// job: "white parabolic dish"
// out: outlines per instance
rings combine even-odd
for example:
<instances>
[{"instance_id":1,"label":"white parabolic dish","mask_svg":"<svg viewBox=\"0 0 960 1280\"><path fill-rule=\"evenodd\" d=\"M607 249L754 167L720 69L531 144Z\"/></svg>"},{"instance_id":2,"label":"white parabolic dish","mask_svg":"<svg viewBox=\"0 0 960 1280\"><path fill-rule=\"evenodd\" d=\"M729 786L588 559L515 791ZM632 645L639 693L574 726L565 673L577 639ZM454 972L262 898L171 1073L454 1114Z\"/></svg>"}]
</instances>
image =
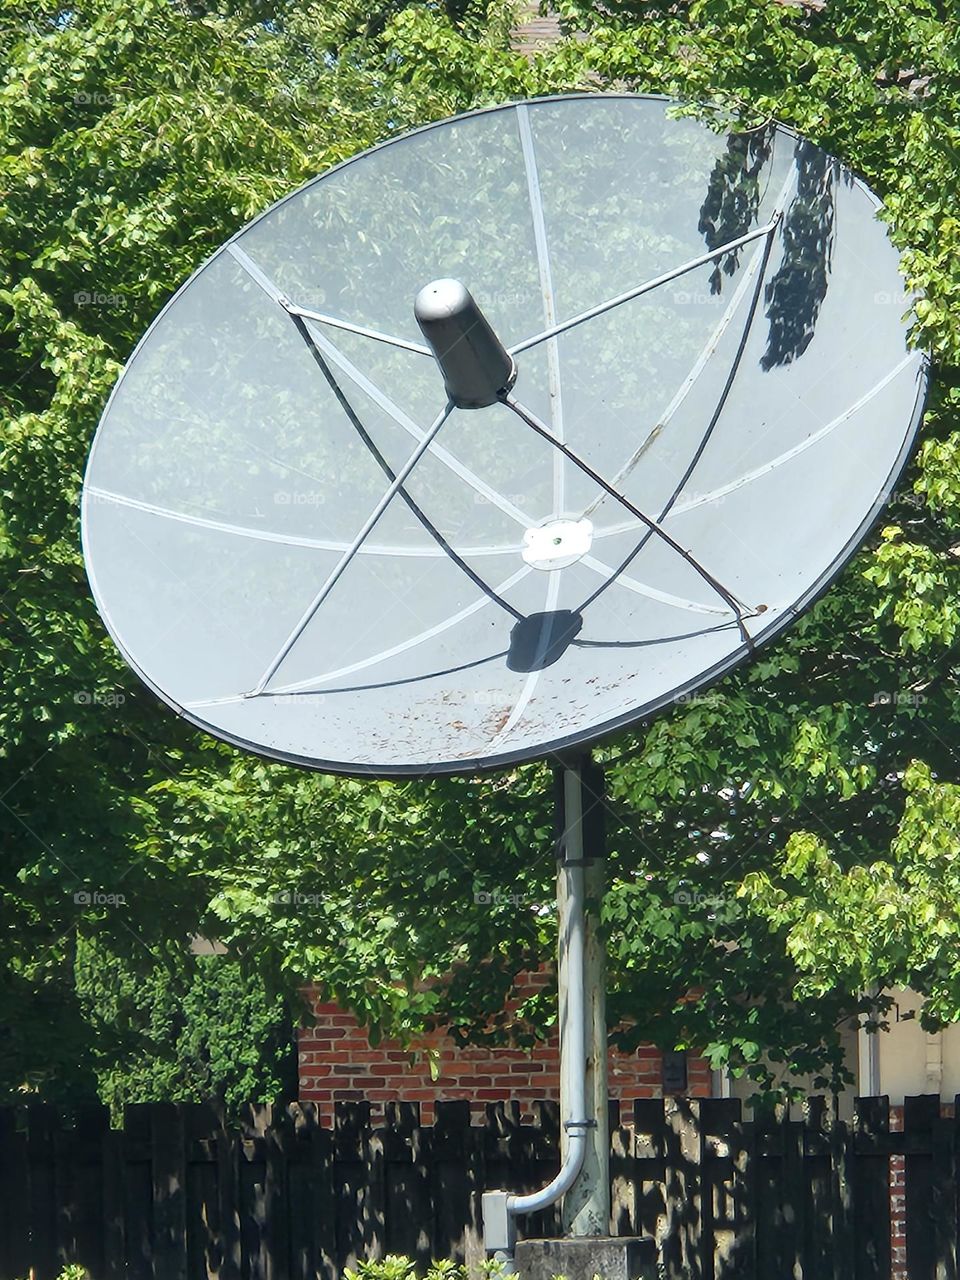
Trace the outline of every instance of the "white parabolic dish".
<instances>
[{"instance_id":1,"label":"white parabolic dish","mask_svg":"<svg viewBox=\"0 0 960 1280\"><path fill-rule=\"evenodd\" d=\"M142 679L177 711L208 732L260 753L325 770L382 775L473 771L570 749L644 717L711 681L784 629L833 579L864 538L904 465L921 416L927 364L907 343L900 264L869 190L833 158L780 126L722 135L651 96L578 95L508 105L455 118L388 142L315 179L243 229L181 288L136 348L107 405L90 456L83 496L83 544L96 601L115 642ZM447 407L442 377L414 318L413 299L427 282L462 280L516 364L509 400L473 410ZM419 448L421 456L399 487L395 481Z\"/></svg>"}]
</instances>

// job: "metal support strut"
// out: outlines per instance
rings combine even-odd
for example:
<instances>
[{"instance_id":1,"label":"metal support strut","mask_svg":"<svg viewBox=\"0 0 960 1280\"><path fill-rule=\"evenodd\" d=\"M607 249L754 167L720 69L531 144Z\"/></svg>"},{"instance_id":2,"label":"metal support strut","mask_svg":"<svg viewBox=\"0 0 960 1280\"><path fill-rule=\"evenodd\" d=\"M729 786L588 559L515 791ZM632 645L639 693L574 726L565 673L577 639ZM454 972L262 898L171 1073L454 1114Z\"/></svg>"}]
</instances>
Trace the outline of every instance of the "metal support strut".
<instances>
[{"instance_id":1,"label":"metal support strut","mask_svg":"<svg viewBox=\"0 0 960 1280\"><path fill-rule=\"evenodd\" d=\"M512 1272L517 1215L540 1211L564 1197L563 1216L564 1231L571 1235L606 1235L609 1226L609 1203L606 1038L602 949L586 911L588 880L598 889L602 878L602 861L585 848L584 820L589 802L597 803L598 784L585 789L585 782L600 777L600 769L585 757L557 767L559 813L561 830L557 891L559 920L558 953L558 982L560 1002L561 1166L553 1180L537 1192L521 1195L499 1190L482 1194L484 1248ZM599 810L592 816L599 829Z\"/></svg>"}]
</instances>

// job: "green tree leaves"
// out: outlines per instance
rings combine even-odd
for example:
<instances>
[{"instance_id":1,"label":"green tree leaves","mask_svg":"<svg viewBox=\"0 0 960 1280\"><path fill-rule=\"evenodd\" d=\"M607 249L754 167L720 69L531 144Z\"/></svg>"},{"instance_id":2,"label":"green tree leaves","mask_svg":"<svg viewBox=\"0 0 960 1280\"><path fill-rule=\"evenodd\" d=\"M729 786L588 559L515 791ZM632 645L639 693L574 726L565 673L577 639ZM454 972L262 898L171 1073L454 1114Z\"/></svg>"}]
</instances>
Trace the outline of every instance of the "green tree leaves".
<instances>
[{"instance_id":1,"label":"green tree leaves","mask_svg":"<svg viewBox=\"0 0 960 1280\"><path fill-rule=\"evenodd\" d=\"M824 7L738 0L672 5L562 0L565 39L528 61L510 49L511 7L498 3L185 6L100 0L54 15L5 1L0 12L7 67L0 89L0 647L4 698L0 699L1 1075L4 1089L101 1090L108 1097L189 1096L198 1058L205 1090L267 1093L277 1085L277 1057L249 1057L306 980L357 1010L377 1032L409 1035L438 1020L465 1037L529 1036L555 1016L549 997L528 1002L521 1021L498 1013L518 971L551 956L555 941L549 771L536 765L494 779L389 783L326 779L244 757L187 729L140 687L107 640L88 595L78 546L77 503L84 456L116 372L159 307L212 250L266 204L322 169L402 129L495 100L582 88L650 90L717 105L751 127L775 116L839 155L880 192L914 292L896 300L937 366L924 445L879 534L817 606L761 659L608 748L610 888L602 909L610 957L610 1008L623 1044L706 1045L711 1058L764 1079L763 1057L840 1080L839 1025L865 1009L859 991L877 983L908 982L929 993L928 1018L959 1017L956 895L958 698L956 686L960 251L952 195L960 175L960 46L955 19L927 0L856 0ZM221 936L232 954L220 981L183 957L195 931ZM249 1037L224 1008L233 1002L252 1026ZM133 1068L120 1069L121 1045L135 1044ZM220 983L206 1014L197 996Z\"/></svg>"}]
</instances>

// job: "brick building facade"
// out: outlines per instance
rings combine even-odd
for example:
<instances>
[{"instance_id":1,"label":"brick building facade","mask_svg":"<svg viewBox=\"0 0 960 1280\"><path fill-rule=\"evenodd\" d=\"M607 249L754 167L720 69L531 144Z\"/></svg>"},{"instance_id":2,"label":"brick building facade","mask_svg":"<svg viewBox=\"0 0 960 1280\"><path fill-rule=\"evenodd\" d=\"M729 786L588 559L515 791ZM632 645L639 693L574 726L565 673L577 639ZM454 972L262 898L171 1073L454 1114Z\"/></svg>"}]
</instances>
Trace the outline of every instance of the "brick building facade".
<instances>
[{"instance_id":1,"label":"brick building facade","mask_svg":"<svg viewBox=\"0 0 960 1280\"><path fill-rule=\"evenodd\" d=\"M535 1099L559 1099L559 1049L556 1035L530 1049L460 1047L441 1031L419 1041L413 1051L386 1039L374 1048L354 1016L308 990L316 1022L299 1033L299 1100L316 1103L323 1123L331 1124L336 1100L369 1100L374 1121L381 1119L386 1101L418 1101L424 1123L433 1123L435 1100L470 1099L476 1113L482 1113L485 1102L511 1099L519 1101L524 1112ZM662 1096L664 1092L704 1097L712 1093L712 1074L704 1058L689 1053L682 1062L647 1045L626 1055L611 1049L608 1060L610 1097L628 1103L636 1098ZM545 971L527 976L520 987L521 999L538 987L556 982L553 974ZM439 1053L439 1074L433 1079L425 1048Z\"/></svg>"},{"instance_id":2,"label":"brick building facade","mask_svg":"<svg viewBox=\"0 0 960 1280\"><path fill-rule=\"evenodd\" d=\"M539 12L539 4L531 0L526 1L518 25L514 32L514 47L520 52L526 55L534 53L538 48L557 39L560 33L558 18L552 14L541 16Z\"/></svg>"}]
</instances>

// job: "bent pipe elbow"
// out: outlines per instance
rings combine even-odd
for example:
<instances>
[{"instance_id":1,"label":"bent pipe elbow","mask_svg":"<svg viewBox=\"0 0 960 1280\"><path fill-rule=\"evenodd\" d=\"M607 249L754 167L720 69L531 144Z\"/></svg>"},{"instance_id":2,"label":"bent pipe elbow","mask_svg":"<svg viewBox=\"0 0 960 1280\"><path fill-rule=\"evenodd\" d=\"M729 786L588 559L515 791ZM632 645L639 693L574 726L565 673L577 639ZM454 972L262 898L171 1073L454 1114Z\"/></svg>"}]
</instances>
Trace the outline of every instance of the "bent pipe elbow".
<instances>
[{"instance_id":1,"label":"bent pipe elbow","mask_svg":"<svg viewBox=\"0 0 960 1280\"><path fill-rule=\"evenodd\" d=\"M507 1211L513 1215L535 1212L551 1205L561 1198L571 1187L577 1178L583 1166L586 1149L586 1130L570 1128L569 1132L567 1154L564 1162L555 1178L539 1191L524 1195L510 1195L507 1200Z\"/></svg>"}]
</instances>

